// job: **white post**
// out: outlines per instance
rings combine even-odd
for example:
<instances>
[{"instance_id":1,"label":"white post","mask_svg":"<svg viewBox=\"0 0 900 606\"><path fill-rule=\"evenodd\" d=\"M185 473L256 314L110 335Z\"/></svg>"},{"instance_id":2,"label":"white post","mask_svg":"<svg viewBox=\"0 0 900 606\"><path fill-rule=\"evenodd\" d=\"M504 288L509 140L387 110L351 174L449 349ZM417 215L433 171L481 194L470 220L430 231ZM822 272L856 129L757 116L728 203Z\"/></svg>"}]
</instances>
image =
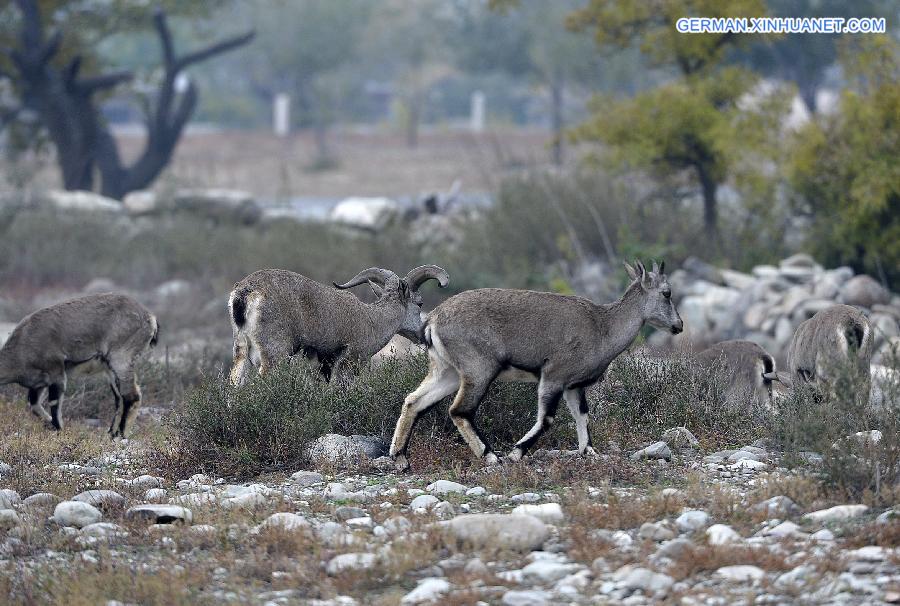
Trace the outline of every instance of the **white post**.
<instances>
[{"instance_id":1,"label":"white post","mask_svg":"<svg viewBox=\"0 0 900 606\"><path fill-rule=\"evenodd\" d=\"M284 93L280 93L275 96L273 104L273 129L276 136L281 137L286 137L290 131L290 96Z\"/></svg>"},{"instance_id":2,"label":"white post","mask_svg":"<svg viewBox=\"0 0 900 606\"><path fill-rule=\"evenodd\" d=\"M472 132L479 133L483 132L485 125L485 106L486 96L481 90L472 92L471 99L470 122L470 128Z\"/></svg>"}]
</instances>

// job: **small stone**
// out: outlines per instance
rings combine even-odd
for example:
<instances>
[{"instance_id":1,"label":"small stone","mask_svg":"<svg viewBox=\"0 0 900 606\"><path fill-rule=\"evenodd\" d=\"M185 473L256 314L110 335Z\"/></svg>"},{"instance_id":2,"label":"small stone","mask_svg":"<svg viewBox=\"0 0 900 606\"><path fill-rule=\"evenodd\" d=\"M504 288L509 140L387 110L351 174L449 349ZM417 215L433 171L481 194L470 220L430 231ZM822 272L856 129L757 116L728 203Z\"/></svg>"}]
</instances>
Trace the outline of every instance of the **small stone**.
<instances>
[{"instance_id":1,"label":"small stone","mask_svg":"<svg viewBox=\"0 0 900 606\"><path fill-rule=\"evenodd\" d=\"M296 472L291 475L291 481L302 488L309 487L324 481L324 478L322 474L314 471L306 471L302 470Z\"/></svg>"},{"instance_id":2,"label":"small stone","mask_svg":"<svg viewBox=\"0 0 900 606\"><path fill-rule=\"evenodd\" d=\"M431 511L436 515L441 518L448 518L452 516L456 513L454 506L448 501L441 501L432 507Z\"/></svg>"},{"instance_id":3,"label":"small stone","mask_svg":"<svg viewBox=\"0 0 900 606\"><path fill-rule=\"evenodd\" d=\"M671 450L666 442L662 441L658 441L634 453L630 458L635 461L646 459L654 459L671 460L672 455Z\"/></svg>"},{"instance_id":4,"label":"small stone","mask_svg":"<svg viewBox=\"0 0 900 606\"><path fill-rule=\"evenodd\" d=\"M585 568L579 564L540 560L527 565L520 571L522 579L525 583L533 585L537 584L546 585L557 581Z\"/></svg>"},{"instance_id":5,"label":"small stone","mask_svg":"<svg viewBox=\"0 0 900 606\"><path fill-rule=\"evenodd\" d=\"M527 492L512 496L510 500L514 503L520 504L521 503L533 503L537 502L541 500L541 495L531 492Z\"/></svg>"},{"instance_id":6,"label":"small stone","mask_svg":"<svg viewBox=\"0 0 900 606\"><path fill-rule=\"evenodd\" d=\"M729 581L738 582L750 582L759 580L765 577L765 571L756 566L748 565L733 565L719 568L715 571L716 576Z\"/></svg>"},{"instance_id":7,"label":"small stone","mask_svg":"<svg viewBox=\"0 0 900 606\"><path fill-rule=\"evenodd\" d=\"M803 532L800 526L790 521L785 521L771 528L765 529L762 533L766 536L771 536L781 538L793 537L794 538L804 538L807 536L805 532Z\"/></svg>"},{"instance_id":8,"label":"small stone","mask_svg":"<svg viewBox=\"0 0 900 606\"><path fill-rule=\"evenodd\" d=\"M484 496L487 492L485 488L481 486L476 486L466 490L465 495L468 496Z\"/></svg>"},{"instance_id":9,"label":"small stone","mask_svg":"<svg viewBox=\"0 0 900 606\"><path fill-rule=\"evenodd\" d=\"M164 501L167 497L167 490L160 488L151 488L146 491L144 495L144 500L152 502L160 502Z\"/></svg>"},{"instance_id":10,"label":"small stone","mask_svg":"<svg viewBox=\"0 0 900 606\"><path fill-rule=\"evenodd\" d=\"M83 527L80 532L86 536L101 538L113 536L120 533L125 534L124 529L116 524L107 522L97 522Z\"/></svg>"},{"instance_id":11,"label":"small stone","mask_svg":"<svg viewBox=\"0 0 900 606\"><path fill-rule=\"evenodd\" d=\"M21 497L15 490L9 489L2 489L0 492L0 508L9 509L21 502Z\"/></svg>"},{"instance_id":12,"label":"small stone","mask_svg":"<svg viewBox=\"0 0 900 606\"><path fill-rule=\"evenodd\" d=\"M544 503L542 504L524 504L516 506L511 513L514 515L531 515L549 524L561 524L565 518L561 506L557 503Z\"/></svg>"},{"instance_id":13,"label":"small stone","mask_svg":"<svg viewBox=\"0 0 900 606\"><path fill-rule=\"evenodd\" d=\"M471 576L483 576L488 574L489 570L488 568L481 559L476 557L468 561L465 565L463 569L465 573Z\"/></svg>"},{"instance_id":14,"label":"small stone","mask_svg":"<svg viewBox=\"0 0 900 606\"><path fill-rule=\"evenodd\" d=\"M53 516L53 520L60 526L73 526L77 528L81 528L93 523L98 522L102 519L102 512L91 504L80 501L62 501L55 508Z\"/></svg>"},{"instance_id":15,"label":"small stone","mask_svg":"<svg viewBox=\"0 0 900 606\"><path fill-rule=\"evenodd\" d=\"M0 530L8 530L17 526L21 523L21 521L17 513L11 509L0 509Z\"/></svg>"},{"instance_id":16,"label":"small stone","mask_svg":"<svg viewBox=\"0 0 900 606\"><path fill-rule=\"evenodd\" d=\"M655 541L659 542L669 540L674 538L677 534L664 522L659 522L653 523L649 522L641 525L641 526L638 532L638 537L645 540Z\"/></svg>"},{"instance_id":17,"label":"small stone","mask_svg":"<svg viewBox=\"0 0 900 606\"><path fill-rule=\"evenodd\" d=\"M405 595L401 600L401 605L412 605L438 602L440 598L451 590L451 585L446 579L440 578L427 578L420 580L417 587Z\"/></svg>"},{"instance_id":18,"label":"small stone","mask_svg":"<svg viewBox=\"0 0 900 606\"><path fill-rule=\"evenodd\" d=\"M827 529L822 529L810 535L810 538L816 541L825 542L834 541L835 538L833 533Z\"/></svg>"},{"instance_id":19,"label":"small stone","mask_svg":"<svg viewBox=\"0 0 900 606\"><path fill-rule=\"evenodd\" d=\"M504 606L544 606L550 603L552 596L549 592L541 590L511 590L504 593L501 602Z\"/></svg>"},{"instance_id":20,"label":"small stone","mask_svg":"<svg viewBox=\"0 0 900 606\"><path fill-rule=\"evenodd\" d=\"M331 559L326 566L326 573L330 576L335 576L343 572L353 570L365 570L373 568L377 561L376 555L372 553L346 553L335 556Z\"/></svg>"},{"instance_id":21,"label":"small stone","mask_svg":"<svg viewBox=\"0 0 900 606\"><path fill-rule=\"evenodd\" d=\"M410 506L411 510L423 509L427 510L435 505L439 502L438 498L432 495L427 495L423 494L416 497L411 501Z\"/></svg>"},{"instance_id":22,"label":"small stone","mask_svg":"<svg viewBox=\"0 0 900 606\"><path fill-rule=\"evenodd\" d=\"M802 519L822 523L847 520L858 517L867 513L869 509L866 505L859 504L857 505L841 505L805 514Z\"/></svg>"},{"instance_id":23,"label":"small stone","mask_svg":"<svg viewBox=\"0 0 900 606\"><path fill-rule=\"evenodd\" d=\"M310 524L304 516L289 512L280 512L272 514L261 523L253 529L257 533L268 530L277 530L285 532L289 532L304 531L310 528Z\"/></svg>"},{"instance_id":24,"label":"small stone","mask_svg":"<svg viewBox=\"0 0 900 606\"><path fill-rule=\"evenodd\" d=\"M192 513L190 509L174 505L150 504L144 504L129 508L125 513L125 518L136 520L144 520L152 523L163 524L182 523L190 526L192 519Z\"/></svg>"},{"instance_id":25,"label":"small stone","mask_svg":"<svg viewBox=\"0 0 900 606\"><path fill-rule=\"evenodd\" d=\"M675 427L665 431L660 439L673 448L695 448L699 446L699 442L695 436L685 427Z\"/></svg>"},{"instance_id":26,"label":"small stone","mask_svg":"<svg viewBox=\"0 0 900 606\"><path fill-rule=\"evenodd\" d=\"M164 479L150 475L145 474L136 477L129 482L132 487L146 490L156 488L162 488Z\"/></svg>"},{"instance_id":27,"label":"small stone","mask_svg":"<svg viewBox=\"0 0 900 606\"><path fill-rule=\"evenodd\" d=\"M782 519L794 516L800 514L800 509L793 500L788 497L783 495L778 495L754 505L750 509L751 513L763 514L769 519L777 518Z\"/></svg>"},{"instance_id":28,"label":"small stone","mask_svg":"<svg viewBox=\"0 0 900 606\"><path fill-rule=\"evenodd\" d=\"M62 500L59 497L51 493L41 492L43 493L36 493L25 498L23 502L25 506L32 508L54 506Z\"/></svg>"},{"instance_id":29,"label":"small stone","mask_svg":"<svg viewBox=\"0 0 900 606\"><path fill-rule=\"evenodd\" d=\"M705 528L710 525L711 521L709 514L701 510L687 510L682 513L676 518L675 523L678 528L681 532L693 532Z\"/></svg>"},{"instance_id":30,"label":"small stone","mask_svg":"<svg viewBox=\"0 0 900 606\"><path fill-rule=\"evenodd\" d=\"M366 511L362 508L351 506L340 506L335 509L334 516L339 521L345 521L354 518L358 518L366 516Z\"/></svg>"},{"instance_id":31,"label":"small stone","mask_svg":"<svg viewBox=\"0 0 900 606\"><path fill-rule=\"evenodd\" d=\"M617 570L612 577L617 587L629 590L640 590L650 595L663 595L667 593L674 583L674 579L667 575L655 572L649 569L643 567L632 565L626 565Z\"/></svg>"},{"instance_id":32,"label":"small stone","mask_svg":"<svg viewBox=\"0 0 900 606\"><path fill-rule=\"evenodd\" d=\"M349 528L358 530L361 529L372 529L374 525L372 518L368 516L361 516L363 517L352 518L345 521L345 523Z\"/></svg>"},{"instance_id":33,"label":"small stone","mask_svg":"<svg viewBox=\"0 0 900 606\"><path fill-rule=\"evenodd\" d=\"M710 545L722 545L741 542L743 540L741 536L729 526L721 524L715 524L706 529L706 534Z\"/></svg>"},{"instance_id":34,"label":"small stone","mask_svg":"<svg viewBox=\"0 0 900 606\"><path fill-rule=\"evenodd\" d=\"M467 487L461 484L447 480L439 480L427 486L426 490L431 493L439 495L442 495L454 493L465 493Z\"/></svg>"},{"instance_id":35,"label":"small stone","mask_svg":"<svg viewBox=\"0 0 900 606\"><path fill-rule=\"evenodd\" d=\"M72 501L79 501L87 503L107 512L114 510L123 508L127 500L120 494L111 490L87 490L73 497Z\"/></svg>"},{"instance_id":36,"label":"small stone","mask_svg":"<svg viewBox=\"0 0 900 606\"><path fill-rule=\"evenodd\" d=\"M467 514L454 518L445 524L446 540L453 545L461 545L473 549L531 551L540 548L549 537L550 531L546 524L537 518L527 515L481 514Z\"/></svg>"}]
</instances>

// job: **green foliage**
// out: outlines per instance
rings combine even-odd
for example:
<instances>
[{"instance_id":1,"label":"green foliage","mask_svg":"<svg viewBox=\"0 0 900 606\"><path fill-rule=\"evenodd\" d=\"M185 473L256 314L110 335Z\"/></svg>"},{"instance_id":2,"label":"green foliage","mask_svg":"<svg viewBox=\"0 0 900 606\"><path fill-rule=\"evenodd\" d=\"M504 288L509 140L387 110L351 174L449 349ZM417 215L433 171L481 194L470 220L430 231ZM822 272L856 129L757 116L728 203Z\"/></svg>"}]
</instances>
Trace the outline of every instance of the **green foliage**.
<instances>
[{"instance_id":1,"label":"green foliage","mask_svg":"<svg viewBox=\"0 0 900 606\"><path fill-rule=\"evenodd\" d=\"M677 2L640 2L633 0L596 0L570 17L572 27L594 29L596 42L604 47L629 48L636 43L652 64L678 71L680 78L627 100L599 97L591 105L592 117L572 135L577 140L598 142L608 146L608 160L625 168L649 172L657 178L679 177L686 169L701 187L704 206L704 224L709 236L718 230L718 189L729 177L761 170L760 151L768 151L786 101L781 94L768 95L751 103L741 102L757 83L757 77L746 69L723 66L726 53L750 41L753 37L728 34L682 34L674 27L678 18L690 16L719 17L761 16L766 13L762 0L733 0L725 3L708 0L684 0ZM723 240L719 238L707 243L716 247Z\"/></svg>"},{"instance_id":2,"label":"green foliage","mask_svg":"<svg viewBox=\"0 0 900 606\"><path fill-rule=\"evenodd\" d=\"M785 461L792 466L809 462L808 452L820 454L824 482L851 498L859 499L862 495L870 495L876 502L885 499L887 504L891 504L900 485L900 358L894 356L885 362L888 369L895 374L872 381L872 388L880 394L875 403L861 402L869 388L869 376L860 377L857 366L849 364L833 369L834 377L828 384L811 387L803 384L785 394L778 402L778 413L773 421L772 434L785 453ZM873 440L868 433L873 430L881 432L881 440Z\"/></svg>"},{"instance_id":3,"label":"green foliage","mask_svg":"<svg viewBox=\"0 0 900 606\"><path fill-rule=\"evenodd\" d=\"M665 430L684 425L708 447L721 447L745 444L762 435L768 423L768 412L764 410L751 398L726 398L724 379L716 368L700 368L690 355L678 353L657 357L626 353L617 358L610 367L593 406L592 416L608 428L606 436L629 443L657 440Z\"/></svg>"},{"instance_id":4,"label":"green foliage","mask_svg":"<svg viewBox=\"0 0 900 606\"><path fill-rule=\"evenodd\" d=\"M798 206L810 216L812 225L808 241L810 249L829 265L849 264L857 270L884 276L896 286L900 280L900 123L900 45L888 36L866 36L855 39L859 45L844 47L843 60L846 73L854 77L855 89L845 91L841 99L840 111L833 115L820 117L797 134L788 168L789 177L797 195Z\"/></svg>"}]
</instances>

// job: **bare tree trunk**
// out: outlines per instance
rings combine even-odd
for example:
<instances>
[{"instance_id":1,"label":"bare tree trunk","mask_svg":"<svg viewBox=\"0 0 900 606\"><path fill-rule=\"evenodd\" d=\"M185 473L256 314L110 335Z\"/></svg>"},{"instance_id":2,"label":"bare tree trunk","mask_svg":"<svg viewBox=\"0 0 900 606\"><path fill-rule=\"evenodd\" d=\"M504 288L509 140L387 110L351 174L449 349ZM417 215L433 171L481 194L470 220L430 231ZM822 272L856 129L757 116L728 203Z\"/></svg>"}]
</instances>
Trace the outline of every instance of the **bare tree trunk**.
<instances>
[{"instance_id":1,"label":"bare tree trunk","mask_svg":"<svg viewBox=\"0 0 900 606\"><path fill-rule=\"evenodd\" d=\"M561 166L563 162L564 148L563 150L564 140L563 142L565 124L563 112L564 94L564 82L562 77L554 76L551 83L551 114L553 138L552 147L552 153L553 163L557 166Z\"/></svg>"},{"instance_id":2,"label":"bare tree trunk","mask_svg":"<svg viewBox=\"0 0 900 606\"><path fill-rule=\"evenodd\" d=\"M186 67L249 42L254 33L237 36L181 56L177 57L164 12L157 11L154 20L163 51L165 73L153 109L147 119L147 142L141 156L130 166L123 166L114 138L93 100L94 93L111 88L132 78L132 73L124 71L85 77L80 75L82 57L76 56L63 68L56 67L51 60L58 54L62 38L60 31L45 38L40 9L36 0L15 0L22 15L20 47L4 52L18 71L17 81L22 83L22 106L36 111L55 146L64 186L68 190L93 190L95 169L100 169L102 194L119 200L130 191L147 187L168 164L185 125L196 107L197 93L192 82L182 94L175 90L176 78Z\"/></svg>"},{"instance_id":3,"label":"bare tree trunk","mask_svg":"<svg viewBox=\"0 0 900 606\"><path fill-rule=\"evenodd\" d=\"M696 167L701 186L704 206L703 215L705 232L712 242L717 242L718 238L718 222L717 195L718 184L712 177L707 166L699 163Z\"/></svg>"}]
</instances>

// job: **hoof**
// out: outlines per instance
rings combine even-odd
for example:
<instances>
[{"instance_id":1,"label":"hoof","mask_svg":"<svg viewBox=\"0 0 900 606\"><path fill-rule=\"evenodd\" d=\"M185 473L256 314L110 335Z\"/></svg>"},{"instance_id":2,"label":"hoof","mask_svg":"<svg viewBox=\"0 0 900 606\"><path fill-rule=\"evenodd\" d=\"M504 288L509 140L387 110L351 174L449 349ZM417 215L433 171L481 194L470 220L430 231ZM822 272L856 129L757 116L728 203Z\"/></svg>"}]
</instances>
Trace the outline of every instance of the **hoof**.
<instances>
[{"instance_id":1,"label":"hoof","mask_svg":"<svg viewBox=\"0 0 900 606\"><path fill-rule=\"evenodd\" d=\"M510 462L517 462L521 460L523 456L523 451L518 447L514 447L509 453L506 458Z\"/></svg>"},{"instance_id":2,"label":"hoof","mask_svg":"<svg viewBox=\"0 0 900 606\"><path fill-rule=\"evenodd\" d=\"M495 453L491 452L487 452L484 456L483 460L486 467L490 467L495 466L500 464L500 460Z\"/></svg>"},{"instance_id":3,"label":"hoof","mask_svg":"<svg viewBox=\"0 0 900 606\"><path fill-rule=\"evenodd\" d=\"M398 472L407 472L411 469L407 457L404 455L400 454L393 457L394 468Z\"/></svg>"}]
</instances>

